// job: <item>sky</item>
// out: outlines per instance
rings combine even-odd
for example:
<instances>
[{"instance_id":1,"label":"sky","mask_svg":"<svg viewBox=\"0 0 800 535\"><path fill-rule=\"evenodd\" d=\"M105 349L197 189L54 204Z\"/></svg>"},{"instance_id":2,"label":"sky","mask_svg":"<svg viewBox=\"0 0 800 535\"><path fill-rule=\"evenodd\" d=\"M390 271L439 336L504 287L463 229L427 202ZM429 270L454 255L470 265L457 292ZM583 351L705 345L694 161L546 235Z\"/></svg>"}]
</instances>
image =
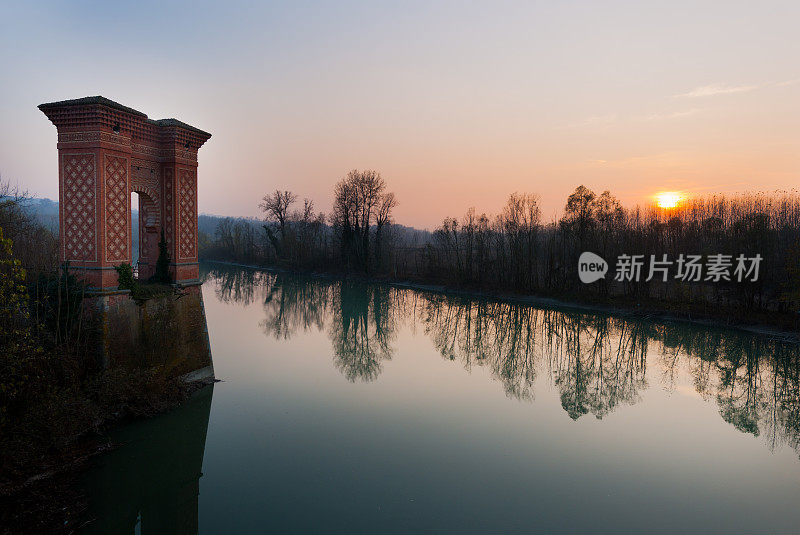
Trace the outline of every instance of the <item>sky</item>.
<instances>
[{"instance_id":1,"label":"sky","mask_svg":"<svg viewBox=\"0 0 800 535\"><path fill-rule=\"evenodd\" d=\"M396 222L432 230L447 216L459 217L472 205L480 212L498 213L511 192L538 193L545 221L559 216L568 194L580 183L599 192L608 189L626 205L649 202L657 191L679 191L694 195L724 192L789 190L800 184L800 2L675 1L365 2L11 2L0 0L0 176L38 196L58 199L56 129L36 107L40 103L99 94L157 118L175 117L214 135L199 152L199 211L223 215L259 216L258 202L264 194L281 188L313 200L319 210L329 212L334 184L352 168L378 170L398 197Z\"/></svg>"}]
</instances>

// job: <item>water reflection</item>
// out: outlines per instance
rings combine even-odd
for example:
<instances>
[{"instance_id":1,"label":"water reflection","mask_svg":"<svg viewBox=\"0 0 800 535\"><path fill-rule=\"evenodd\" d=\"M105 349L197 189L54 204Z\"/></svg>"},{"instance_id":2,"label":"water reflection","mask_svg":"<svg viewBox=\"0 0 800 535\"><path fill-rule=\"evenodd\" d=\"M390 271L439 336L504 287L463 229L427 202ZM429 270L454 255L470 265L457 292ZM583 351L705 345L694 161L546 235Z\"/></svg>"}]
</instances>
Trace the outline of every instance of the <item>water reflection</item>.
<instances>
[{"instance_id":1,"label":"water reflection","mask_svg":"<svg viewBox=\"0 0 800 535\"><path fill-rule=\"evenodd\" d=\"M112 440L124 446L101 457L84 484L85 491L91 498L87 524L81 533L113 534L138 533L145 535L152 533L193 534L198 532L198 494L214 385L210 385L197 392L182 406L155 419L137 422L120 428L112 435Z\"/></svg>"},{"instance_id":2,"label":"water reflection","mask_svg":"<svg viewBox=\"0 0 800 535\"><path fill-rule=\"evenodd\" d=\"M249 304L258 299L263 303L264 317L260 323L265 335L287 340L300 331L324 330L330 338L335 367L350 381L375 381L380 376L385 362L391 359L398 326L405 323L413 329L422 328L444 359L460 363L467 371L476 366L488 368L510 398L534 401L537 375L542 374L559 393L563 410L574 420L589 414L601 419L623 405L635 405L648 388L647 366L657 366L658 387L671 391L680 368L690 372L695 392L707 401L715 403L722 418L741 432L763 437L770 450L786 444L800 452L800 366L796 344L738 331L622 319L599 314L542 309L522 304L472 299L363 283L216 267L207 271L220 301Z\"/></svg>"},{"instance_id":3,"label":"water reflection","mask_svg":"<svg viewBox=\"0 0 800 535\"><path fill-rule=\"evenodd\" d=\"M261 272L264 291L263 304L265 312L265 318L260 324L266 335L271 335L278 339L289 339L298 329L307 330L313 328L322 329L327 306L331 301L330 296L333 286L324 284L311 284L307 281L300 280L294 277L271 277Z\"/></svg>"},{"instance_id":4,"label":"water reflection","mask_svg":"<svg viewBox=\"0 0 800 535\"><path fill-rule=\"evenodd\" d=\"M395 332L395 323L392 304L394 290L390 287L364 284L345 281L336 285L332 294L332 313L330 322L329 335L332 345L335 367L350 381L362 380L373 381L381 374L383 361L391 359L392 353L391 343Z\"/></svg>"}]
</instances>

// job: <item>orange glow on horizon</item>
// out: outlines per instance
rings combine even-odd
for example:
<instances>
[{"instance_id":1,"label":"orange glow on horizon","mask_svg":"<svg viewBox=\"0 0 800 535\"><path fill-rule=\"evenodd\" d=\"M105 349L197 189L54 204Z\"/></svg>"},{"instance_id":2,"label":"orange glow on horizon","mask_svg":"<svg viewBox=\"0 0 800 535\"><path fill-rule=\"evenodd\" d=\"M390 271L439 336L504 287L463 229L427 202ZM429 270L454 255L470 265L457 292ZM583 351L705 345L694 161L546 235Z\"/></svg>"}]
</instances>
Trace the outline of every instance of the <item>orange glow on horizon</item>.
<instances>
[{"instance_id":1,"label":"orange glow on horizon","mask_svg":"<svg viewBox=\"0 0 800 535\"><path fill-rule=\"evenodd\" d=\"M676 192L661 192L656 195L656 201L659 208L669 209L676 208L680 203L684 199L682 195Z\"/></svg>"}]
</instances>

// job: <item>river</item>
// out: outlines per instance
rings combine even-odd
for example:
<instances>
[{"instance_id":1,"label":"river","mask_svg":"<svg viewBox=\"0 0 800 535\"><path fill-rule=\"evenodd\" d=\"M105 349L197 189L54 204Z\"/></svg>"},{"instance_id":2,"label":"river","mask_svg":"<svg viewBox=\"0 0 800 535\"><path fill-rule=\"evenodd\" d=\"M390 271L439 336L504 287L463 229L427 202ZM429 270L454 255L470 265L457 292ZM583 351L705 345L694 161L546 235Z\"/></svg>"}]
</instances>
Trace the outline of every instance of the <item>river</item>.
<instances>
[{"instance_id":1,"label":"river","mask_svg":"<svg viewBox=\"0 0 800 535\"><path fill-rule=\"evenodd\" d=\"M800 356L797 345L750 333L677 323L658 323L411 290L385 285L204 265L203 296L218 383L195 394L186 404L164 415L119 427L110 438L123 446L95 460L80 482L91 505L84 533L616 533L796 533L800 522Z\"/></svg>"}]
</instances>

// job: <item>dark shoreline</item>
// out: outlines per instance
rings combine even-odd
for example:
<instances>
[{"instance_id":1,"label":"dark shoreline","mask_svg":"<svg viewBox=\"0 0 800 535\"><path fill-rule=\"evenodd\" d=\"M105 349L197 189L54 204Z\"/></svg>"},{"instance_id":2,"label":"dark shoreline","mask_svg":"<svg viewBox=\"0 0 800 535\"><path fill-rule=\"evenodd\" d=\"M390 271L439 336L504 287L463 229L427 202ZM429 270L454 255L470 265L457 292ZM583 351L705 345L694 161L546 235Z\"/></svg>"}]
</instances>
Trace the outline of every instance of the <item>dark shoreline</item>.
<instances>
[{"instance_id":1,"label":"dark shoreline","mask_svg":"<svg viewBox=\"0 0 800 535\"><path fill-rule=\"evenodd\" d=\"M161 406L153 407L152 413L138 416L123 412L112 414L96 424L93 429L85 429L63 450L51 452L32 463L21 467L12 475L5 474L4 480L0 481L0 535L16 533L73 533L92 520L85 518L87 502L81 490L76 487L77 477L89 467L92 460L124 445L110 441L110 433L116 428L141 419L148 419L173 410L184 403L196 393L217 380L205 380L186 382L176 379L180 391L177 396L165 396Z\"/></svg>"},{"instance_id":2,"label":"dark shoreline","mask_svg":"<svg viewBox=\"0 0 800 535\"><path fill-rule=\"evenodd\" d=\"M524 304L536 307L577 312L606 314L625 318L654 321L668 323L675 322L707 327L737 330L792 343L800 343L800 332L757 323L733 323L711 316L692 317L691 313L681 314L649 306L635 308L641 305L612 306L607 304L567 301L549 297L525 295L446 286L442 285L353 274L296 269L290 269L274 266L265 266L207 259L200 259L201 263L223 265L279 273L288 273L320 278L328 278L344 280L353 279L372 283L387 284L395 287L420 291L471 298L487 299Z\"/></svg>"}]
</instances>

